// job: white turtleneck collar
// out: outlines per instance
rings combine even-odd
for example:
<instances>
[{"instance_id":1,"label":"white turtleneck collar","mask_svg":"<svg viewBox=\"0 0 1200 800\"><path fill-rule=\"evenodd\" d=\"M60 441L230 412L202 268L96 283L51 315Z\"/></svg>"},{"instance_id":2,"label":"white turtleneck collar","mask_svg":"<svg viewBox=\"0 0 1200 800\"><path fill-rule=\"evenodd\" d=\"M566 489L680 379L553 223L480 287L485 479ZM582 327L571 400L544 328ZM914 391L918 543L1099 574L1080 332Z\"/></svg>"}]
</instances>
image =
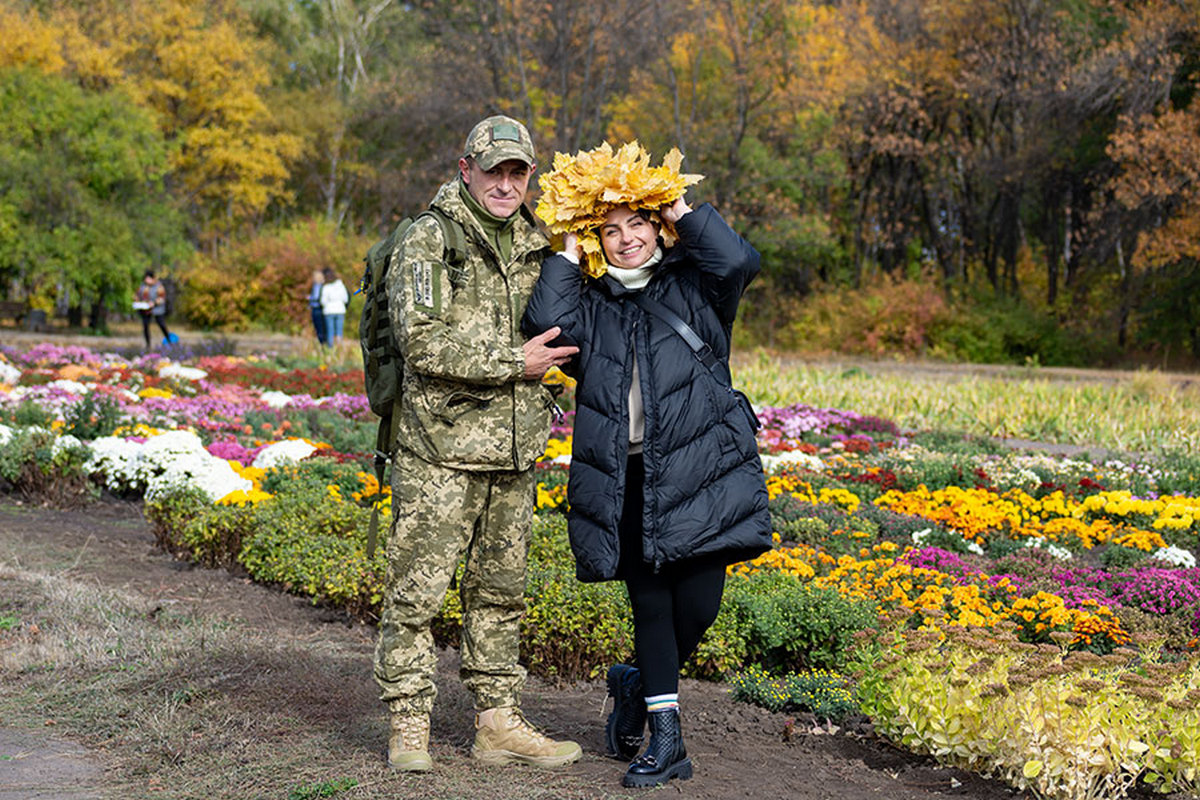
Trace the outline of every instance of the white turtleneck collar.
<instances>
[{"instance_id":1,"label":"white turtleneck collar","mask_svg":"<svg viewBox=\"0 0 1200 800\"><path fill-rule=\"evenodd\" d=\"M656 247L654 254L644 263L640 266L632 269L615 267L610 264L607 267L607 273L629 290L641 290L648 284L656 267L661 261L663 257L662 247Z\"/></svg>"}]
</instances>

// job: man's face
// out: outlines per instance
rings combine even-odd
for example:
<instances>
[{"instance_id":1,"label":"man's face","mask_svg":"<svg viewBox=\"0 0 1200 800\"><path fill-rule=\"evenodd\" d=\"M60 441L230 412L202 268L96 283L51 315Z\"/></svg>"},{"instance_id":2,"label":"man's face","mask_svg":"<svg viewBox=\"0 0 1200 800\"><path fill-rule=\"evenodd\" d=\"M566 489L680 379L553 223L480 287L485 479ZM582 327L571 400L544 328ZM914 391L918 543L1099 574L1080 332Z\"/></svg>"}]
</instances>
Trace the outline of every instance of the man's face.
<instances>
[{"instance_id":1,"label":"man's face","mask_svg":"<svg viewBox=\"0 0 1200 800\"><path fill-rule=\"evenodd\" d=\"M490 213L497 217L507 218L514 214L525 200L530 177L536 167L518 159L511 159L501 162L489 170L483 170L474 159L463 158L459 160L460 173L472 197Z\"/></svg>"}]
</instances>

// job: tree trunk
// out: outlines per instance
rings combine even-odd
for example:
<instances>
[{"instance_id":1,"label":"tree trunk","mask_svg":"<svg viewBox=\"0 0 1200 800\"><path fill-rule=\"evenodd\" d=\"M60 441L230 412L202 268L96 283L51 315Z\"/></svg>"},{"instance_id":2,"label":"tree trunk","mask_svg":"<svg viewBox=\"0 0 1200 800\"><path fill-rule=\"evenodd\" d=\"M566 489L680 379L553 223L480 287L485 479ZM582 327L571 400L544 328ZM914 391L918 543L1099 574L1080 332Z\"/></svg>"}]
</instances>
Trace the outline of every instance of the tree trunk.
<instances>
[{"instance_id":1,"label":"tree trunk","mask_svg":"<svg viewBox=\"0 0 1200 800\"><path fill-rule=\"evenodd\" d=\"M95 331L105 330L107 327L107 319L108 309L106 304L98 300L92 303L89 315L89 328Z\"/></svg>"}]
</instances>

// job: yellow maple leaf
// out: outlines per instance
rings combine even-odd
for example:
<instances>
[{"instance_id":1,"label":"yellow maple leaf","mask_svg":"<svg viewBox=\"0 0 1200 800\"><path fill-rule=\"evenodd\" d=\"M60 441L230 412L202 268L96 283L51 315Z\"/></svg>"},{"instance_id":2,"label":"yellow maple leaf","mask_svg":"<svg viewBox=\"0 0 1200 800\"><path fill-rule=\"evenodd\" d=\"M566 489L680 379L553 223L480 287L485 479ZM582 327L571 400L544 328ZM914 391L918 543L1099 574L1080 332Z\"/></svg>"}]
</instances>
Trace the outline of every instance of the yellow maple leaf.
<instances>
[{"instance_id":1,"label":"yellow maple leaf","mask_svg":"<svg viewBox=\"0 0 1200 800\"><path fill-rule=\"evenodd\" d=\"M647 209L661 226L664 241L669 247L675 240L674 230L658 218L658 210L683 196L689 186L703 179L702 175L680 173L683 155L676 147L666 154L660 166L651 167L649 154L636 139L621 146L615 153L608 142L571 156L556 152L553 162L553 170L540 178L541 195L535 212L555 234L576 233L584 254L582 270L595 278L605 273L606 265L596 230L610 211L617 206L628 205L634 210Z\"/></svg>"}]
</instances>

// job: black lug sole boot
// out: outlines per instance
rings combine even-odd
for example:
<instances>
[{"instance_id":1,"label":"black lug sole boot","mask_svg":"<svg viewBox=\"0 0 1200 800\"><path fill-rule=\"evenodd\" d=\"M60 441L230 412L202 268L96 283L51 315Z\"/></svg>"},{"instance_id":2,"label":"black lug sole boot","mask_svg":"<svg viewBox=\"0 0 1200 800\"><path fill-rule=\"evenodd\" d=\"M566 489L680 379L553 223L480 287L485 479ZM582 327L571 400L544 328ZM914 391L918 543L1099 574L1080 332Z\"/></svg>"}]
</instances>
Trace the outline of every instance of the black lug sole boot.
<instances>
[{"instance_id":1,"label":"black lug sole boot","mask_svg":"<svg viewBox=\"0 0 1200 800\"><path fill-rule=\"evenodd\" d=\"M608 756L628 762L635 758L642 747L647 714L643 694L640 672L637 668L622 664L615 664L608 672L607 678L608 694L614 698L614 707L607 720L605 731Z\"/></svg>"},{"instance_id":2,"label":"black lug sole boot","mask_svg":"<svg viewBox=\"0 0 1200 800\"><path fill-rule=\"evenodd\" d=\"M649 744L645 752L631 763L621 783L626 787L651 787L665 784L672 778L683 780L690 779L694 773L683 742L678 708L647 713L651 735Z\"/></svg>"}]
</instances>

